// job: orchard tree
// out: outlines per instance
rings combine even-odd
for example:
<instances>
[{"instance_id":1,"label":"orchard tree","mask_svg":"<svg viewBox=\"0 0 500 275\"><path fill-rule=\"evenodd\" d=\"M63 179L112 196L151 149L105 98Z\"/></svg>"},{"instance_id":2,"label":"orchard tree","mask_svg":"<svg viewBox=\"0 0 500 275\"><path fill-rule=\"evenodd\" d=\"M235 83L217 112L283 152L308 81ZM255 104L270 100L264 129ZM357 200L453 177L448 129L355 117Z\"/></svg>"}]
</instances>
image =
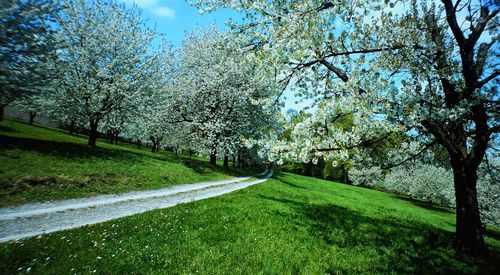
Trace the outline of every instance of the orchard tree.
<instances>
[{"instance_id":1,"label":"orchard tree","mask_svg":"<svg viewBox=\"0 0 500 275\"><path fill-rule=\"evenodd\" d=\"M150 55L151 43L155 36L154 32L145 28L137 7L127 8L122 4L120 5L111 0L98 0L90 2L79 0L66 0L60 21L61 26L58 35L64 46L59 55L58 65L63 72L62 76L57 78L54 85L56 101L68 107L71 112L80 120L87 121L89 132L88 145L96 146L99 125L107 115L117 109L124 108L135 97L139 96L146 85L147 71L152 59Z\"/></svg>"},{"instance_id":2,"label":"orchard tree","mask_svg":"<svg viewBox=\"0 0 500 275\"><path fill-rule=\"evenodd\" d=\"M274 142L274 157L290 155L305 160L321 156L327 158L332 155L347 156L346 149L363 148L382 140L393 132L405 133L416 140L404 147L411 158L439 143L448 152L453 173L456 202L456 244L459 249L474 256L485 255L484 234L479 214L476 183L478 179L477 170L485 155L491 140L499 131L498 117L499 47L499 6L478 1L443 0L419 1L370 0L352 1L309 0L303 1L193 0L207 12L222 7L231 7L246 13L246 20L240 24L233 24L235 30L247 39L247 45L269 64L278 67L284 83L298 78L297 87L302 89L301 96L330 101L324 112L300 125L302 129L295 128L295 142L288 144L278 141ZM319 122L324 122L326 116L335 118L354 114L354 126L351 131L341 131L334 135L325 135L326 130L315 130ZM406 160L397 156L401 163Z\"/></svg>"},{"instance_id":3,"label":"orchard tree","mask_svg":"<svg viewBox=\"0 0 500 275\"><path fill-rule=\"evenodd\" d=\"M169 116L168 112L172 97L172 78L174 66L174 58L171 46L163 36L159 48L154 50L154 54L145 70L142 84L143 88L141 92L127 100L123 109L127 113L123 115L128 117L127 121L123 124L128 137L136 140L138 144L142 141L150 141L152 144L152 151L155 152L159 150L164 137L170 126L166 121Z\"/></svg>"},{"instance_id":4,"label":"orchard tree","mask_svg":"<svg viewBox=\"0 0 500 275\"><path fill-rule=\"evenodd\" d=\"M210 163L215 166L218 154L221 149L224 156L224 166L228 167L228 159L243 143L242 137L253 135L269 121L269 113L264 105L263 99L267 97L273 86L267 74L257 69L255 65L245 59L245 54L235 42L226 34L218 32L212 27L205 29L199 30L188 35L181 51L181 58L176 79L176 85L178 89L176 103L173 112L178 117L171 120L189 123L193 138L205 147L210 156Z\"/></svg>"},{"instance_id":5,"label":"orchard tree","mask_svg":"<svg viewBox=\"0 0 500 275\"><path fill-rule=\"evenodd\" d=\"M48 79L50 79L50 70L46 65L54 55L57 44L55 41L52 28L58 5L53 0L5 0L0 3L0 122L3 118L3 110L9 103L40 92L46 88Z\"/></svg>"},{"instance_id":6,"label":"orchard tree","mask_svg":"<svg viewBox=\"0 0 500 275\"><path fill-rule=\"evenodd\" d=\"M168 126L164 123L165 117L165 113L169 105L171 94L170 82L172 77L174 62L173 54L170 43L163 37L157 37L161 40L158 48L154 48L154 55L151 56L147 66L144 69L140 92L135 93L131 96L124 99L119 106L104 118L103 125L104 132L108 134L108 139L117 141L119 135L124 132L128 127L132 128L128 132L132 138L143 140L151 140L153 144L153 152L157 151L160 146L161 136L165 134L161 132Z\"/></svg>"},{"instance_id":7,"label":"orchard tree","mask_svg":"<svg viewBox=\"0 0 500 275\"><path fill-rule=\"evenodd\" d=\"M42 112L44 112L47 102L46 97L47 95L43 93L34 94L27 96L23 97L15 101L11 104L16 110L20 110L26 112L29 117L28 121L29 125L32 125L36 116Z\"/></svg>"}]
</instances>

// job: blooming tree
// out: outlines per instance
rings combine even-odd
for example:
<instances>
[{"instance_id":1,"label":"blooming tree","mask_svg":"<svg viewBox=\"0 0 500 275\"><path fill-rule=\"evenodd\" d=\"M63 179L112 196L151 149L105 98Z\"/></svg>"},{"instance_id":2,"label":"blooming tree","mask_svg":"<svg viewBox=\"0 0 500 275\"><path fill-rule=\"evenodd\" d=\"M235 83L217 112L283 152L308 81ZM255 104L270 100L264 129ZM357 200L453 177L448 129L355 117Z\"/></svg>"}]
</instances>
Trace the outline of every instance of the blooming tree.
<instances>
[{"instance_id":1,"label":"blooming tree","mask_svg":"<svg viewBox=\"0 0 500 275\"><path fill-rule=\"evenodd\" d=\"M0 3L0 122L3 118L3 108L7 105L15 100L19 100L30 95L39 93L46 89L47 84L47 80L50 76L50 70L46 65L54 55L57 44L54 39L52 27L57 8L56 3L50 0L5 0Z\"/></svg>"},{"instance_id":2,"label":"blooming tree","mask_svg":"<svg viewBox=\"0 0 500 275\"><path fill-rule=\"evenodd\" d=\"M226 34L218 32L212 27L189 34L182 48L178 74L176 78L177 95L172 112L178 117L170 119L172 123L181 122L188 123L191 130L191 138L198 141L199 148L210 155L210 163L215 166L217 158L218 150L222 150L224 157L224 165L228 166L228 157L243 146L243 138L257 135L270 119L273 112L267 109L263 100L274 86L270 84L270 79L266 73L256 69L252 62L244 58L244 52Z\"/></svg>"},{"instance_id":3,"label":"blooming tree","mask_svg":"<svg viewBox=\"0 0 500 275\"><path fill-rule=\"evenodd\" d=\"M308 0L303 1L193 0L207 12L222 7L231 7L246 13L246 21L233 26L246 39L249 46L270 64L280 69L283 83L296 78L300 95L328 102L324 112L294 128L295 143L276 141L270 149L270 156L277 159L289 156L304 160L326 155L346 155L346 149L365 148L394 132L406 133L419 142L407 143L405 150L415 156L438 143L447 150L453 173L456 201L456 239L458 247L472 255L484 255L485 249L477 197L477 171L493 136L499 131L498 118L498 78L500 71L498 60L499 49L498 44L498 6L483 4L479 1L442 0L426 1L378 1L374 0L350 1ZM324 117L335 118L355 114L353 130L327 135ZM398 156L398 162L405 162L405 158Z\"/></svg>"},{"instance_id":4,"label":"blooming tree","mask_svg":"<svg viewBox=\"0 0 500 275\"><path fill-rule=\"evenodd\" d=\"M153 51L154 53L150 58L147 65L144 69L143 76L141 80L141 89L132 95L127 97L112 111L104 118L102 125L103 131L108 133L108 139L112 140L116 140L121 133L127 132L128 137L136 140L150 140L153 144L153 152L157 152L160 147L160 143L169 125L166 122L166 114L170 102L171 94L171 81L174 63L174 59L172 49L165 37L159 37L161 40L159 47Z\"/></svg>"},{"instance_id":5,"label":"blooming tree","mask_svg":"<svg viewBox=\"0 0 500 275\"><path fill-rule=\"evenodd\" d=\"M98 0L90 2L78 0L66 0L60 21L61 26L58 35L65 47L60 51L58 65L63 73L61 77L55 78L54 99L58 107L62 107L71 112L74 120L84 121L88 122L89 135L88 144L95 147L98 134L98 128L101 121L114 110L126 107L127 102L138 96L147 85L146 73L152 59L150 55L151 43L155 36L154 32L145 28L137 7L127 8L110 0Z\"/></svg>"}]
</instances>

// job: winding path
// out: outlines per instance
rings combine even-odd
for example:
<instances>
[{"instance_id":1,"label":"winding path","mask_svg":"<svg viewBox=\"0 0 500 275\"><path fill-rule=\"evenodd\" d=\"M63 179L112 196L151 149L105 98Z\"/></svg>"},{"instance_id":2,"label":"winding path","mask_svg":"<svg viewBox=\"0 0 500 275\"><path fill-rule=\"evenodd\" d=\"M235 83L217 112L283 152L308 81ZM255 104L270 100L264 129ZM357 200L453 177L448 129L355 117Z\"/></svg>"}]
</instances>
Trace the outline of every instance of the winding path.
<instances>
[{"instance_id":1,"label":"winding path","mask_svg":"<svg viewBox=\"0 0 500 275\"><path fill-rule=\"evenodd\" d=\"M115 195L105 195L89 198L65 200L61 201L28 204L17 206L0 208L0 242L4 242L21 239L102 222L148 211L155 209L172 207L178 204L200 200L221 195L266 181L273 173L272 169L261 174L262 178L253 180L249 177L240 177L227 180L178 185L164 189L132 192Z\"/></svg>"}]
</instances>

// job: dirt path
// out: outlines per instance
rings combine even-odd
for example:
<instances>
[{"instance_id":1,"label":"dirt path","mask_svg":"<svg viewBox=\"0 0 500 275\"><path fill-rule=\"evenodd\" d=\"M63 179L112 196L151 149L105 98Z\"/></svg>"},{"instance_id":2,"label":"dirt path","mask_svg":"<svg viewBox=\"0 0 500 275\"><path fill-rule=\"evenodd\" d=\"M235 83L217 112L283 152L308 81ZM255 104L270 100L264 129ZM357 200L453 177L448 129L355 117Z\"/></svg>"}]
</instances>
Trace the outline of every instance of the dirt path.
<instances>
[{"instance_id":1,"label":"dirt path","mask_svg":"<svg viewBox=\"0 0 500 275\"><path fill-rule=\"evenodd\" d=\"M252 180L248 177L242 177L226 180L179 185L163 189L133 192L116 195L106 195L89 198L40 203L36 203L4 208L0 208L0 242L20 239L101 222L132 215L155 209L171 207L183 203L214 197L266 181L272 175L274 171L267 171L260 175L261 179Z\"/></svg>"}]
</instances>

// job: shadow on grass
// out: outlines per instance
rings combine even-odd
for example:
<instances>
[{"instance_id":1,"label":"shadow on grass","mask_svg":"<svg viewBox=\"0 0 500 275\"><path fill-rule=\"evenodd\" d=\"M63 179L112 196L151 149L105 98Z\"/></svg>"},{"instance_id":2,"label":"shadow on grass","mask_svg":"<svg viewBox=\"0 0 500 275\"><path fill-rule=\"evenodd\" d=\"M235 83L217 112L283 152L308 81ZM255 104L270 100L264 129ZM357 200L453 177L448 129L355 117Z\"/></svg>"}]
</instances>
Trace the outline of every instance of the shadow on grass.
<instances>
[{"instance_id":1,"label":"shadow on grass","mask_svg":"<svg viewBox=\"0 0 500 275\"><path fill-rule=\"evenodd\" d=\"M140 163L146 158L173 163L181 164L191 169L195 173L202 175L217 172L223 173L234 176L242 175L248 173L248 169L226 169L220 166L212 167L208 162L200 160L192 159L186 156L175 155L165 152L152 153L146 152L135 152L131 150L118 148L95 147L91 147L85 144L37 139L33 138L12 137L4 135L0 135L0 151L16 149L24 151L34 151L44 155L48 155L60 158L86 161L91 159L108 160L112 160L131 163Z\"/></svg>"},{"instance_id":2,"label":"shadow on grass","mask_svg":"<svg viewBox=\"0 0 500 275\"><path fill-rule=\"evenodd\" d=\"M291 187L295 188L302 189L306 190L307 188L303 186L301 186L291 182L291 181L286 180L282 175L277 175L275 178L279 180L283 183Z\"/></svg>"},{"instance_id":3,"label":"shadow on grass","mask_svg":"<svg viewBox=\"0 0 500 275\"><path fill-rule=\"evenodd\" d=\"M455 212L451 209L441 205L433 203L417 200L407 197L402 196L394 195L395 198L409 202L416 206L429 210L444 213L453 213Z\"/></svg>"},{"instance_id":4,"label":"shadow on grass","mask_svg":"<svg viewBox=\"0 0 500 275\"><path fill-rule=\"evenodd\" d=\"M18 132L15 129L7 126L0 125L0 131L3 132Z\"/></svg>"},{"instance_id":5,"label":"shadow on grass","mask_svg":"<svg viewBox=\"0 0 500 275\"><path fill-rule=\"evenodd\" d=\"M291 207L295 213L279 212L282 216L294 215L296 220L309 229L309 234L315 238L322 240L326 245L340 249L349 255L349 251L356 254L366 252L365 257L377 257L373 268L376 273L384 273L388 272L422 274L464 274L478 271L473 269L475 265L472 260L456 254L453 245L454 234L429 225L415 221L398 220L397 217L391 218L380 218L363 215L347 208L332 204L310 204L285 198L271 197L260 195L261 198L285 204ZM479 272L483 274L493 274L500 266L497 262L497 258L490 262L478 264ZM339 267L333 266L326 271L330 273L351 273L355 270L339 270Z\"/></svg>"},{"instance_id":6,"label":"shadow on grass","mask_svg":"<svg viewBox=\"0 0 500 275\"><path fill-rule=\"evenodd\" d=\"M115 150L98 147L94 148L84 144L80 144L69 142L64 142L44 140L29 138L13 137L0 135L0 149L8 150L15 149L26 151L34 151L45 155L49 155L61 158L72 159L86 159L90 158L109 159L116 159L120 158L129 161L137 161L137 154L127 151Z\"/></svg>"}]
</instances>

